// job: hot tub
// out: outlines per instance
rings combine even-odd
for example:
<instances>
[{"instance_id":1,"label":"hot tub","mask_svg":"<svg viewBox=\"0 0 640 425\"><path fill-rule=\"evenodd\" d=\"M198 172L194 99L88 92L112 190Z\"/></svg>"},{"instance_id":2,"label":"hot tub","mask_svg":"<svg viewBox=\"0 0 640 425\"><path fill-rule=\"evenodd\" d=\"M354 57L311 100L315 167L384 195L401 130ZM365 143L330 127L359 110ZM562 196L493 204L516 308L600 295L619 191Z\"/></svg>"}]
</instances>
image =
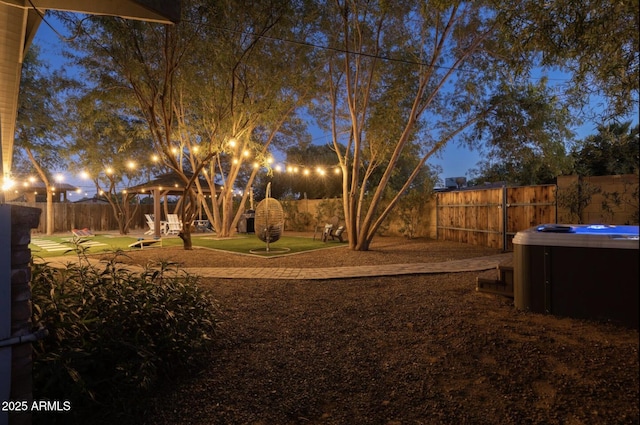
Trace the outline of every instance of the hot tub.
<instances>
[{"instance_id":1,"label":"hot tub","mask_svg":"<svg viewBox=\"0 0 640 425\"><path fill-rule=\"evenodd\" d=\"M514 302L516 309L579 318L614 321L638 329L639 318L638 299L639 257L639 226L569 225L547 224L518 232L513 239L514 249Z\"/></svg>"}]
</instances>

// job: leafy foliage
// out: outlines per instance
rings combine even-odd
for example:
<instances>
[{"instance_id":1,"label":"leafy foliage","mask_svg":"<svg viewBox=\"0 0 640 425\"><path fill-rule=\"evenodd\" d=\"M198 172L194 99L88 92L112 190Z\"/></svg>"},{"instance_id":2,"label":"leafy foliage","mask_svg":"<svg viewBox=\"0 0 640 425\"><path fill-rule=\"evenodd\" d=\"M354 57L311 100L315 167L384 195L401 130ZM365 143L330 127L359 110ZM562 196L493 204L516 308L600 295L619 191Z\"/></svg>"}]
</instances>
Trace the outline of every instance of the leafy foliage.
<instances>
[{"instance_id":1,"label":"leafy foliage","mask_svg":"<svg viewBox=\"0 0 640 425\"><path fill-rule=\"evenodd\" d=\"M60 139L65 135L67 130L64 123L63 105L59 97L67 90L71 90L75 85L60 72L50 72L48 63L42 59L42 52L38 46L33 46L27 51L22 67L15 141L17 149L13 152L15 156L22 155L30 161L30 166L23 163L28 168L18 169L19 174L28 174L32 172L38 172L41 178L51 180L55 171L64 165L64 155L60 155L55 149Z\"/></svg>"},{"instance_id":2,"label":"leafy foliage","mask_svg":"<svg viewBox=\"0 0 640 425\"><path fill-rule=\"evenodd\" d=\"M612 221L615 214L615 209L624 206L632 211L627 222L624 224L636 224L640 223L640 192L640 188L637 184L633 185L624 184L624 189L620 192L616 191L610 192L603 191L601 194L603 198L601 205L602 211Z\"/></svg>"},{"instance_id":3,"label":"leafy foliage","mask_svg":"<svg viewBox=\"0 0 640 425\"><path fill-rule=\"evenodd\" d=\"M282 200L282 205L285 212L286 219L285 223L287 230L301 231L310 226L312 221L312 217L311 213L304 211L299 211L298 204L294 202L290 199Z\"/></svg>"},{"instance_id":4,"label":"leafy foliage","mask_svg":"<svg viewBox=\"0 0 640 425\"><path fill-rule=\"evenodd\" d=\"M473 171L475 180L492 182L503 181L517 185L530 185L554 183L557 175L570 172L571 162L565 151L565 144L571 140L572 135L569 129L572 119L567 108L560 102L544 79L535 84L530 83L520 86L502 85L500 91L490 99L494 107L491 112L478 121L470 138L483 141L485 155L478 165L479 169Z\"/></svg>"},{"instance_id":5,"label":"leafy foliage","mask_svg":"<svg viewBox=\"0 0 640 425\"><path fill-rule=\"evenodd\" d=\"M638 173L640 166L639 154L640 150L640 140L638 124L632 128L630 121L622 124L613 123L609 125L598 127L598 134L590 136L573 148L571 154L575 161L575 170L578 175L587 176L613 175Z\"/></svg>"},{"instance_id":6,"label":"leafy foliage","mask_svg":"<svg viewBox=\"0 0 640 425\"><path fill-rule=\"evenodd\" d=\"M61 270L46 264L34 264L32 282L33 322L42 324L49 330L49 337L34 345L34 399L71 400L72 408L69 413L59 417L62 423L112 423L142 414L137 406L154 386L178 375L181 371L197 365L198 356L207 350L216 330L216 307L197 286L197 277L180 271L174 264L164 262L154 267L149 266L141 273L133 273L118 264L118 253L101 268L90 265L79 249L79 263L71 263ZM49 414L47 423L53 418Z\"/></svg>"},{"instance_id":7,"label":"leafy foliage","mask_svg":"<svg viewBox=\"0 0 640 425\"><path fill-rule=\"evenodd\" d=\"M344 215L341 202L343 202L339 199L332 199L326 198L321 201L316 210L315 220L317 224L322 224L330 222L333 217L336 216L341 220L344 220Z\"/></svg>"},{"instance_id":8,"label":"leafy foliage","mask_svg":"<svg viewBox=\"0 0 640 425\"><path fill-rule=\"evenodd\" d=\"M46 187L47 212L46 230L48 234L52 234L54 225L52 207L54 187L53 174L58 168L63 166L65 155L59 153L57 147L60 139L67 135L63 103L60 99L65 91L74 89L75 84L61 73L49 71L48 64L40 59L40 50L35 46L27 51L22 67L15 140L17 158L22 158L17 162L21 167L17 174L27 175L36 173Z\"/></svg>"},{"instance_id":9,"label":"leafy foliage","mask_svg":"<svg viewBox=\"0 0 640 425\"><path fill-rule=\"evenodd\" d=\"M134 195L120 189L124 187L130 187L140 183L149 178L152 172L157 171L157 165L153 161L149 149L151 138L142 119L136 115L137 111L132 105L132 96L123 90L105 90L101 87L88 89L81 95L69 99L70 111L67 123L73 136L73 142L67 145L67 151L81 159L82 169L93 182L96 190L111 206L119 226L120 234L128 234L136 206Z\"/></svg>"},{"instance_id":10,"label":"leafy foliage","mask_svg":"<svg viewBox=\"0 0 640 425\"><path fill-rule=\"evenodd\" d=\"M631 174L638 174L640 169L639 150L640 139L638 125L631 127L631 122L615 123L598 127L598 134L590 136L576 144L572 149L570 155L574 162L574 171L579 177L588 176L601 176ZM625 184L622 191L606 191L588 184L581 179L567 190L558 193L558 204L568 208L572 216L581 220L583 210L590 204L592 195L600 194L602 198L601 209L604 220L613 220L614 210L622 206L631 209L630 223L638 223L639 212L638 203L638 186Z\"/></svg>"},{"instance_id":11,"label":"leafy foliage","mask_svg":"<svg viewBox=\"0 0 640 425\"><path fill-rule=\"evenodd\" d=\"M186 188L176 208L184 224L191 223L201 206L219 236L231 236L239 219L256 175L270 161L269 146L287 146L302 130L294 112L308 97L315 80L314 54L307 46L282 43L286 39L304 39L307 28L306 19L313 19L302 9L306 2L250 2L231 0L212 3L199 0L182 2L182 20L174 26L108 18L81 21L75 16L64 16L69 28L83 28L71 45L79 53L78 63L96 86L123 89L135 98L139 116L143 117L151 136L149 145L154 149L162 166L177 174ZM212 193L217 185L220 190L212 206L198 202L205 195L198 181L188 176L203 176ZM185 249L191 249L190 226L181 233ZM239 188L243 188L240 203L233 200Z\"/></svg>"},{"instance_id":12,"label":"leafy foliage","mask_svg":"<svg viewBox=\"0 0 640 425\"><path fill-rule=\"evenodd\" d=\"M557 66L571 76L568 92L574 104L579 104L591 95L603 96L608 116L625 115L637 109L639 85L639 43L638 20L640 5L637 1L584 0L579 2L568 0L558 0L551 2L532 1L510 2L503 10L507 30L502 34L513 38L508 42L525 52L545 52L541 57L543 66Z\"/></svg>"},{"instance_id":13,"label":"leafy foliage","mask_svg":"<svg viewBox=\"0 0 640 425\"><path fill-rule=\"evenodd\" d=\"M411 239L418 235L419 229L423 229L427 227L425 225L429 219L428 213L433 195L435 183L437 182L437 175L435 172L429 173L427 168L415 182L414 186L406 195L401 198L398 204L396 213L404 225L399 230L406 238Z\"/></svg>"},{"instance_id":14,"label":"leafy foliage","mask_svg":"<svg viewBox=\"0 0 640 425\"><path fill-rule=\"evenodd\" d=\"M576 220L578 224L582 224L583 211L591 202L593 196L601 192L601 189L582 180L578 180L577 182L573 183L566 189L558 192L556 197L557 199L558 206L568 209L572 220Z\"/></svg>"}]
</instances>

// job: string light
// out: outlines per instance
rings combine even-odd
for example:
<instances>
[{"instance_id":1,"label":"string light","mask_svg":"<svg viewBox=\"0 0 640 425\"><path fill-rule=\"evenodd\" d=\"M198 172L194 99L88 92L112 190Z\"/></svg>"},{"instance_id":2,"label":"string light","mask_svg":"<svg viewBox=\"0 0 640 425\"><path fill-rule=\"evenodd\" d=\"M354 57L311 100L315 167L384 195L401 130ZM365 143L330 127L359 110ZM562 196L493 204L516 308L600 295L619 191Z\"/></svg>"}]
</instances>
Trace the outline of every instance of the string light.
<instances>
[{"instance_id":1,"label":"string light","mask_svg":"<svg viewBox=\"0 0 640 425\"><path fill-rule=\"evenodd\" d=\"M306 176L310 176L314 172L321 176L325 176L329 174L329 170L333 170L333 174L338 175L342 173L341 167L337 166L319 166L309 167L301 165L285 165L287 166L276 165L274 168L275 171L280 172L284 171L289 174L299 174L302 169L302 174Z\"/></svg>"},{"instance_id":2,"label":"string light","mask_svg":"<svg viewBox=\"0 0 640 425\"><path fill-rule=\"evenodd\" d=\"M296 174L300 173L306 177L316 174L322 177L327 176L332 169L334 175L340 175L342 171L340 167L336 165L320 166L307 166L299 164L289 164L283 162L273 165L275 161L274 156L268 155L262 164L258 161L254 161L250 163L253 168L257 169L263 166L268 168L272 167L276 173L281 173ZM13 190L14 186L19 185L23 187L27 190L32 190L33 185L40 180L35 177L29 176L24 181L17 182L9 178L3 179L2 190L9 191ZM241 161L252 156L250 150L246 149L241 152L239 157L232 158L231 161L235 164L241 163ZM118 173L111 165L104 169L104 173L111 178ZM133 171L137 168L137 163L132 160L124 162L126 169ZM89 180L93 177L85 170L83 170L77 175L84 180ZM64 176L61 172L54 176L54 180L59 184L64 180ZM151 162L156 163L160 162L160 158L158 154L154 154L150 156ZM235 138L232 138L227 142L230 147L237 147L237 142ZM179 150L174 147L170 150L177 155ZM202 173L209 178L207 170L203 168ZM191 151L197 152L200 147L194 146ZM77 188L73 191L77 193L82 192L81 188ZM126 188L121 192L126 194ZM54 186L51 190L57 190Z\"/></svg>"},{"instance_id":3,"label":"string light","mask_svg":"<svg viewBox=\"0 0 640 425\"><path fill-rule=\"evenodd\" d=\"M14 182L10 179L8 177L4 177L3 181L2 182L2 190L6 191L7 190L8 190L13 186Z\"/></svg>"}]
</instances>

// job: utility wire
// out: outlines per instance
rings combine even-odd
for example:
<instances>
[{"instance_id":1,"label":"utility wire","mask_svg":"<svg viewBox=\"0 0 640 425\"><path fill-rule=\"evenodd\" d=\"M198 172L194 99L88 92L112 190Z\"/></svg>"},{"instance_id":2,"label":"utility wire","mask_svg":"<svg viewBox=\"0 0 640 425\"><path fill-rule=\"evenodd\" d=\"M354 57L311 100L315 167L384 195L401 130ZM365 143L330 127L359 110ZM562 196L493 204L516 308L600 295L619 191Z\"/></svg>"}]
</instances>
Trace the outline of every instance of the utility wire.
<instances>
[{"instance_id":1,"label":"utility wire","mask_svg":"<svg viewBox=\"0 0 640 425\"><path fill-rule=\"evenodd\" d=\"M276 37L244 31L236 30L215 26L211 24L204 24L207 26L216 30L236 34L247 36L252 36L257 38L297 45L314 49L332 51L337 53L353 55L410 65L426 66L447 71L451 70L468 73L475 73L478 71L469 69L449 67L440 65L435 65L420 61L414 61L406 59L395 58L390 56L384 55L374 54L363 52L357 52L341 48L338 48L325 45L321 45L309 42ZM568 79L560 78L538 77L530 77L536 79L548 78L546 80L563 81L568 81ZM186 20L183 22L188 22L194 24L200 24L196 22Z\"/></svg>"},{"instance_id":2,"label":"utility wire","mask_svg":"<svg viewBox=\"0 0 640 425\"><path fill-rule=\"evenodd\" d=\"M252 32L236 30L215 26L211 24L204 24L215 30L273 41L286 43L321 50L331 51L337 53L355 55L364 57L409 65L426 66L447 71L451 70L468 73L475 73L475 70L460 68L449 67L441 65L435 65L420 61L396 58L386 55L375 54L363 52L356 52L351 50L313 43L306 41L302 41L276 37L262 34L257 34ZM79 36L84 21L90 19L90 17L86 17L80 20L77 25L76 34L69 38L63 35L46 19L44 14L38 10L31 0L28 0L32 7L38 14L48 27L62 40L66 42L72 41ZM561 81L568 81L568 79L543 77L538 77L535 79L547 78L548 80ZM182 22L200 25L202 23L186 20Z\"/></svg>"},{"instance_id":3,"label":"utility wire","mask_svg":"<svg viewBox=\"0 0 640 425\"><path fill-rule=\"evenodd\" d=\"M80 28L82 24L87 18L83 18L78 24L78 28L75 35L70 38L64 36L45 18L45 14L40 11L33 3L32 0L28 0L32 8L40 17L43 22L63 41L68 42L72 41L77 38L80 33Z\"/></svg>"}]
</instances>

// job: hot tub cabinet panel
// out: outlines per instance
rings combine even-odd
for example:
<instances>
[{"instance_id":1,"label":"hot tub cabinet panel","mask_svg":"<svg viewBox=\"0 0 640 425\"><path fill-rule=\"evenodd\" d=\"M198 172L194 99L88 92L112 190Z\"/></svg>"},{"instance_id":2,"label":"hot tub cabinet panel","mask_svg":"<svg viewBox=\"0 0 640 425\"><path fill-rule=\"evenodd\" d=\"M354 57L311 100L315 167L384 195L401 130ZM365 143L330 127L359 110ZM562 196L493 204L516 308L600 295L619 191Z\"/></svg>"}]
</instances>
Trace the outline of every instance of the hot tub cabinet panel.
<instances>
[{"instance_id":1,"label":"hot tub cabinet panel","mask_svg":"<svg viewBox=\"0 0 640 425\"><path fill-rule=\"evenodd\" d=\"M517 309L584 319L610 320L638 329L639 321L638 283L639 273L638 226L568 226L546 225L519 232L514 239L514 303Z\"/></svg>"}]
</instances>

